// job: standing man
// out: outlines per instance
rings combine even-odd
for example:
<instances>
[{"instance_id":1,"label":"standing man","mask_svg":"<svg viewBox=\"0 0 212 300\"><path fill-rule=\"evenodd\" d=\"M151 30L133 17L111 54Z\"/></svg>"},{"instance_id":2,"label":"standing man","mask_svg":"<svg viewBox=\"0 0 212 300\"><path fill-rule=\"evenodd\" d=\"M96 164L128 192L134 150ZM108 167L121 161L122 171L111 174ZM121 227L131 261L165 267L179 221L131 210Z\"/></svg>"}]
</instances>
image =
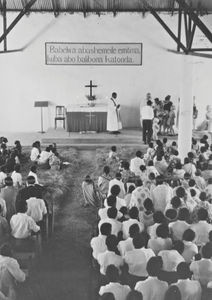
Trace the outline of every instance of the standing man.
<instances>
[{"instance_id":1,"label":"standing man","mask_svg":"<svg viewBox=\"0 0 212 300\"><path fill-rule=\"evenodd\" d=\"M117 93L113 92L108 104L107 122L107 131L108 131L113 134L120 134L120 130L122 129L122 125L120 117L120 106L121 105L117 104L116 97L117 99Z\"/></svg>"},{"instance_id":2,"label":"standing man","mask_svg":"<svg viewBox=\"0 0 212 300\"><path fill-rule=\"evenodd\" d=\"M140 114L141 126L143 129L143 141L145 144L149 144L151 140L152 134L152 121L154 117L154 112L152 106L152 101L150 100L148 100L146 105L141 108L140 110Z\"/></svg>"}]
</instances>

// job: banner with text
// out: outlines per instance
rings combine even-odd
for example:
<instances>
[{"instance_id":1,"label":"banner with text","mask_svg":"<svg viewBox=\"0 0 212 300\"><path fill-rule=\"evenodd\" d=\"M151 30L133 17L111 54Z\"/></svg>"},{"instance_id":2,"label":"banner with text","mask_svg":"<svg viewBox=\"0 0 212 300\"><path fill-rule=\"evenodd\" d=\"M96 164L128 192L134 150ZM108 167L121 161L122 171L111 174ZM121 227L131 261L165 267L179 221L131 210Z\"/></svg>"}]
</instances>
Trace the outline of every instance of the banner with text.
<instances>
[{"instance_id":1,"label":"banner with text","mask_svg":"<svg viewBox=\"0 0 212 300\"><path fill-rule=\"evenodd\" d=\"M67 43L47 42L45 45L45 59L47 65L111 65L130 65L137 66L142 64L142 43Z\"/></svg>"}]
</instances>

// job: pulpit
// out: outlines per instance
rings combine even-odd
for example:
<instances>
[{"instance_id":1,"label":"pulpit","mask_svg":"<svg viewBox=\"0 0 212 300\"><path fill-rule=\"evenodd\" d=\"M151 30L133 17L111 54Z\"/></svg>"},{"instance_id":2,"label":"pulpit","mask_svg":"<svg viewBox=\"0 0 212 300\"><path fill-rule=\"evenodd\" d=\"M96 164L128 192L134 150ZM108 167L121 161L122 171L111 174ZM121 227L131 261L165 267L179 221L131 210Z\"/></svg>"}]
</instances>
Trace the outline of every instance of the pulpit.
<instances>
[{"instance_id":1,"label":"pulpit","mask_svg":"<svg viewBox=\"0 0 212 300\"><path fill-rule=\"evenodd\" d=\"M107 128L107 105L103 104L99 104L97 103L94 107L84 104L86 105L74 105L70 106L67 110L66 116L67 122L67 131L70 132L94 132L105 132Z\"/></svg>"}]
</instances>

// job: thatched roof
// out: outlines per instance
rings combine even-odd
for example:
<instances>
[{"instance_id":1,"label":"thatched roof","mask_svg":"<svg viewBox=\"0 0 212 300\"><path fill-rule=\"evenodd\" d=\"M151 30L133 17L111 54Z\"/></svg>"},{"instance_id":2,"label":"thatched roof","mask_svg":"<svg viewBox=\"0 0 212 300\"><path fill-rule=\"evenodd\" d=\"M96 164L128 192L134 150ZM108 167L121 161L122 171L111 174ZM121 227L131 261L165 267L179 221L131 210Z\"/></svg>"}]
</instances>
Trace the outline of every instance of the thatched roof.
<instances>
[{"instance_id":1,"label":"thatched roof","mask_svg":"<svg viewBox=\"0 0 212 300\"><path fill-rule=\"evenodd\" d=\"M56 13L65 12L71 13L78 12L88 13L91 12L95 13L110 12L114 13L119 12L141 12L146 10L145 1L158 11L172 11L178 8L177 4L175 0L116 0L37 0L30 10L36 12L52 12ZM206 13L212 12L212 0L186 0L187 3L191 4L193 8L197 9L201 12ZM10 11L20 11L29 0L6 0L7 10ZM4 0L0 0L0 10L2 10Z\"/></svg>"}]
</instances>

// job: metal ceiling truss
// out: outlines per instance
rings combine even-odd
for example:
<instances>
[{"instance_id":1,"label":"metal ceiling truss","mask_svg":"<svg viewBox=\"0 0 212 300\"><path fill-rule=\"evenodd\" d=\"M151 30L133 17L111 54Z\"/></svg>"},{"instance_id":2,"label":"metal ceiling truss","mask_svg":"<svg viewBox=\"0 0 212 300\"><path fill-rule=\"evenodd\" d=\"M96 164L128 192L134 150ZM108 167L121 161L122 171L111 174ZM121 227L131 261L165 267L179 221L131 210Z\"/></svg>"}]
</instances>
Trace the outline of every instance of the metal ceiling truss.
<instances>
[{"instance_id":1,"label":"metal ceiling truss","mask_svg":"<svg viewBox=\"0 0 212 300\"><path fill-rule=\"evenodd\" d=\"M170 28L162 19L159 15L158 12L145 1L145 5L150 12L163 27L172 38L177 44L177 51L180 52L181 50L186 54L193 52L200 51L198 52L207 51L212 51L212 48L193 48L193 42L196 28L198 28L209 41L212 46L212 33L209 29L201 20L198 15L201 13L200 7L195 11L192 7L187 4L185 0L174 0L179 4L178 13L178 31L177 36ZM182 24L184 20L185 36L185 42L182 41Z\"/></svg>"},{"instance_id":2,"label":"metal ceiling truss","mask_svg":"<svg viewBox=\"0 0 212 300\"><path fill-rule=\"evenodd\" d=\"M28 13L29 13L30 8L34 5L37 0L30 0L29 2L25 1L21 1L24 6L23 8L17 16L7 28L7 13L6 0L0 0L1 6L3 17L3 33L0 37L0 44L3 40L4 42L4 51L7 52L7 36L21 19L22 17ZM3 1L3 5L2 3Z\"/></svg>"}]
</instances>

